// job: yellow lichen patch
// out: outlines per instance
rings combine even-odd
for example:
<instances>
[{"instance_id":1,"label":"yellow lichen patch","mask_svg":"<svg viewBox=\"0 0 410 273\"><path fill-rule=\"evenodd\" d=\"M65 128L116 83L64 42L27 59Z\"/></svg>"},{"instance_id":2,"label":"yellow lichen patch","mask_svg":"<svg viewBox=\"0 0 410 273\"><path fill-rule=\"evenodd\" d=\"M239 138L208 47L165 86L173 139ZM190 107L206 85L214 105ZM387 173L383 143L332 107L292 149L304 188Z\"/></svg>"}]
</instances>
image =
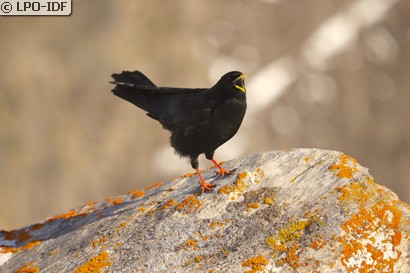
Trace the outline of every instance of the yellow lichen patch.
<instances>
[{"instance_id":1,"label":"yellow lichen patch","mask_svg":"<svg viewBox=\"0 0 410 273\"><path fill-rule=\"evenodd\" d=\"M340 178L347 178L349 179L353 177L354 172L358 171L357 167L358 163L355 159L349 156L342 154L340 156L340 163L334 164L329 167L329 170L333 172L333 171L337 171L336 175Z\"/></svg>"},{"instance_id":2,"label":"yellow lichen patch","mask_svg":"<svg viewBox=\"0 0 410 273\"><path fill-rule=\"evenodd\" d=\"M16 271L14 272L17 273L36 273L40 271L40 269L38 267L34 266L35 264L36 263L32 262L30 263L29 263L25 265Z\"/></svg>"},{"instance_id":3,"label":"yellow lichen patch","mask_svg":"<svg viewBox=\"0 0 410 273\"><path fill-rule=\"evenodd\" d=\"M308 161L313 157L311 156L307 156L309 157L304 157L303 159L306 163L310 162Z\"/></svg>"},{"instance_id":4,"label":"yellow lichen patch","mask_svg":"<svg viewBox=\"0 0 410 273\"><path fill-rule=\"evenodd\" d=\"M395 201L391 202L383 200L374 205L370 209L363 206L359 207L359 212L355 214L341 226L344 232L338 239L343 248L341 262L348 272L355 272L358 270L365 272L395 272L395 264L401 256L401 252L396 248L402 242L402 234L399 229L399 225L402 217L402 213L397 207Z\"/></svg>"},{"instance_id":5,"label":"yellow lichen patch","mask_svg":"<svg viewBox=\"0 0 410 273\"><path fill-rule=\"evenodd\" d=\"M173 206L177 204L175 203L177 203L175 199L171 199L169 200L164 204L157 209L162 210Z\"/></svg>"},{"instance_id":6,"label":"yellow lichen patch","mask_svg":"<svg viewBox=\"0 0 410 273\"><path fill-rule=\"evenodd\" d=\"M264 203L270 205L274 205L274 201L269 197L267 197L264 199Z\"/></svg>"},{"instance_id":7,"label":"yellow lichen patch","mask_svg":"<svg viewBox=\"0 0 410 273\"><path fill-rule=\"evenodd\" d=\"M266 240L266 245L272 248L275 248L278 244L279 243L278 240L276 240L274 236L269 236Z\"/></svg>"},{"instance_id":8,"label":"yellow lichen patch","mask_svg":"<svg viewBox=\"0 0 410 273\"><path fill-rule=\"evenodd\" d=\"M92 258L84 264L79 267L75 270L75 273L97 273L101 272L102 267L103 268L111 265L111 262L109 260L109 256L107 252L103 251L98 255Z\"/></svg>"},{"instance_id":9,"label":"yellow lichen patch","mask_svg":"<svg viewBox=\"0 0 410 273\"><path fill-rule=\"evenodd\" d=\"M274 249L276 251L275 254L279 252L283 252L287 250L287 246L286 244L281 242L278 240L273 236L269 236L266 240L265 242L267 246ZM273 254L272 258L274 256Z\"/></svg>"},{"instance_id":10,"label":"yellow lichen patch","mask_svg":"<svg viewBox=\"0 0 410 273\"><path fill-rule=\"evenodd\" d=\"M292 241L297 240L303 235L305 228L311 224L311 220L299 220L301 221L291 220L293 221L289 221L285 227L285 228L281 229L278 234L278 239L283 243L291 242Z\"/></svg>"},{"instance_id":11,"label":"yellow lichen patch","mask_svg":"<svg viewBox=\"0 0 410 273\"><path fill-rule=\"evenodd\" d=\"M253 270L244 271L247 273L250 273L259 271L263 271L265 266L268 264L268 260L262 255L259 255L243 262L242 263L242 267L249 267Z\"/></svg>"},{"instance_id":12,"label":"yellow lichen patch","mask_svg":"<svg viewBox=\"0 0 410 273\"><path fill-rule=\"evenodd\" d=\"M144 196L145 195L145 191L143 190L132 190L128 192L128 194L132 194L131 199L133 199Z\"/></svg>"},{"instance_id":13,"label":"yellow lichen patch","mask_svg":"<svg viewBox=\"0 0 410 273\"><path fill-rule=\"evenodd\" d=\"M146 188L145 190L150 190L154 188L162 186L164 184L162 182L158 182Z\"/></svg>"},{"instance_id":14,"label":"yellow lichen patch","mask_svg":"<svg viewBox=\"0 0 410 273\"><path fill-rule=\"evenodd\" d=\"M146 209L145 207L140 207L137 209L143 213L147 210Z\"/></svg>"},{"instance_id":15,"label":"yellow lichen patch","mask_svg":"<svg viewBox=\"0 0 410 273\"><path fill-rule=\"evenodd\" d=\"M260 204L258 203L251 203L247 204L247 207L250 208L256 209L260 207Z\"/></svg>"},{"instance_id":16,"label":"yellow lichen patch","mask_svg":"<svg viewBox=\"0 0 410 273\"><path fill-rule=\"evenodd\" d=\"M186 199L176 206L176 210L183 212L184 214L188 214L199 209L202 205L202 203L201 201L197 199L195 195L190 195L192 196L188 196Z\"/></svg>"},{"instance_id":17,"label":"yellow lichen patch","mask_svg":"<svg viewBox=\"0 0 410 273\"><path fill-rule=\"evenodd\" d=\"M32 248L40 244L42 242L38 240L35 241L33 241L28 243L22 247L23 250L27 250Z\"/></svg>"}]
</instances>

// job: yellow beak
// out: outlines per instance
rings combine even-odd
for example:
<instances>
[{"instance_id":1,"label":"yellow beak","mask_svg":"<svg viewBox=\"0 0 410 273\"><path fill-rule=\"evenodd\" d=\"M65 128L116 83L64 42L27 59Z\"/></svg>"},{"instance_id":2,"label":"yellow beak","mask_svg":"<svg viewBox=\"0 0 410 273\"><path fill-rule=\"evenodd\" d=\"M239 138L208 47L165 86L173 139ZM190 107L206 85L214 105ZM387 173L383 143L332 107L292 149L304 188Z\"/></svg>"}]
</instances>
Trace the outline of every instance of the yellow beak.
<instances>
[{"instance_id":1,"label":"yellow beak","mask_svg":"<svg viewBox=\"0 0 410 273\"><path fill-rule=\"evenodd\" d=\"M237 79L235 79L234 83L238 83L240 84L235 84L234 86L241 91L245 93L246 91L244 85L244 80L246 77L246 75L245 74L241 74Z\"/></svg>"}]
</instances>

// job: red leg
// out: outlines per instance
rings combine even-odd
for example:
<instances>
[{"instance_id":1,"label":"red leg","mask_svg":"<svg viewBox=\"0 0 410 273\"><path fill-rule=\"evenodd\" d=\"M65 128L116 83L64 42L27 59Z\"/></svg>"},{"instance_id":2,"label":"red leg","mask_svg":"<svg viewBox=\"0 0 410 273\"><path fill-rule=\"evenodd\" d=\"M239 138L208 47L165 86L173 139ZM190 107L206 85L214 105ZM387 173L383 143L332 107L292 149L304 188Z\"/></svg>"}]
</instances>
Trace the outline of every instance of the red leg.
<instances>
[{"instance_id":1,"label":"red leg","mask_svg":"<svg viewBox=\"0 0 410 273\"><path fill-rule=\"evenodd\" d=\"M219 163L212 158L211 160L215 165L215 166L219 168L219 171L215 172L219 175L225 176L223 175L227 174L227 175L231 174L232 171L228 171L223 168Z\"/></svg>"},{"instance_id":2,"label":"red leg","mask_svg":"<svg viewBox=\"0 0 410 273\"><path fill-rule=\"evenodd\" d=\"M213 187L217 186L214 184L210 184L206 183L201 174L198 168L195 168L197 174L200 180L202 191L202 192L207 191L211 191Z\"/></svg>"}]
</instances>

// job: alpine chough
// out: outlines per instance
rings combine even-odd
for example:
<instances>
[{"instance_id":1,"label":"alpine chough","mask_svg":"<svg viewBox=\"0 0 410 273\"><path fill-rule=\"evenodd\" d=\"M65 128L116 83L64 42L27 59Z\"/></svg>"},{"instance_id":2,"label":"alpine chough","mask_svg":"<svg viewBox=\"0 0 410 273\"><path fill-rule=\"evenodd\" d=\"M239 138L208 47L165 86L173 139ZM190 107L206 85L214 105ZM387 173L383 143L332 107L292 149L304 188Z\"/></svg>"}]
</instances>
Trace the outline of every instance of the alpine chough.
<instances>
[{"instance_id":1,"label":"alpine chough","mask_svg":"<svg viewBox=\"0 0 410 273\"><path fill-rule=\"evenodd\" d=\"M205 154L206 158L212 161L219 170L218 174L222 175L232 173L223 168L214 158L215 150L234 136L237 132L242 122L247 108L246 99L246 92L244 84L245 74L237 71L227 72L212 88L188 88L158 87L140 71L123 71L121 74L112 74L112 83L116 85L112 92L116 95L128 101L147 112L148 116L160 122L163 127L171 132L170 144L180 156L188 157L200 180L202 191L211 189L216 185L206 183L202 177L199 170L198 158L199 154Z\"/></svg>"}]
</instances>

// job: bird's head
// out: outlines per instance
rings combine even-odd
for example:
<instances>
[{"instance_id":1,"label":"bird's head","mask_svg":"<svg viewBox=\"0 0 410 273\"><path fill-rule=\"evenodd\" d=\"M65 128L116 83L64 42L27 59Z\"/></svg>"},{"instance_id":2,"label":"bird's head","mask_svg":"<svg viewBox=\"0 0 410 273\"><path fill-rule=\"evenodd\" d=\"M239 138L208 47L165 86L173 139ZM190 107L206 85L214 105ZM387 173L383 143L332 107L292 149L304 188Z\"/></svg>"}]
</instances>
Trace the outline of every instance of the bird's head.
<instances>
[{"instance_id":1,"label":"bird's head","mask_svg":"<svg viewBox=\"0 0 410 273\"><path fill-rule=\"evenodd\" d=\"M235 90L240 91L244 93L246 93L245 84L244 86L244 81L246 77L246 75L241 72L237 71L231 71L222 76L221 80L225 82L229 82L229 83L234 89Z\"/></svg>"}]
</instances>

